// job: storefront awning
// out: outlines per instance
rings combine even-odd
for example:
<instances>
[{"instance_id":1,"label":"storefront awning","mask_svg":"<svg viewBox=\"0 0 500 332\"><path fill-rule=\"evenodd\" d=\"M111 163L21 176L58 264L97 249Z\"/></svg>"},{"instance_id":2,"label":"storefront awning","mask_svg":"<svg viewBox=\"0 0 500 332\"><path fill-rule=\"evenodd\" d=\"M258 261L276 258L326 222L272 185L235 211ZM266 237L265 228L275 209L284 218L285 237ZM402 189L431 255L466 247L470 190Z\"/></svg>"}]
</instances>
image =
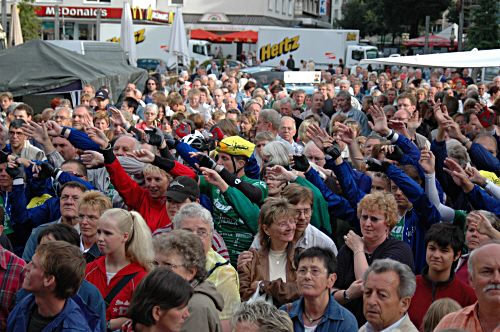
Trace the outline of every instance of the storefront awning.
<instances>
[{"instance_id":1,"label":"storefront awning","mask_svg":"<svg viewBox=\"0 0 500 332\"><path fill-rule=\"evenodd\" d=\"M223 35L222 37L226 39L226 40L230 42L243 43L256 43L258 39L258 33L257 31L249 30L245 30L243 31L235 32Z\"/></svg>"},{"instance_id":2,"label":"storefront awning","mask_svg":"<svg viewBox=\"0 0 500 332\"><path fill-rule=\"evenodd\" d=\"M434 35L430 35L428 41L429 48L430 47L450 47L451 43L449 39ZM425 46L425 36L419 36L421 37L410 39L408 40L403 42L403 45L409 47L421 47Z\"/></svg>"},{"instance_id":3,"label":"storefront awning","mask_svg":"<svg viewBox=\"0 0 500 332\"><path fill-rule=\"evenodd\" d=\"M192 39L199 40L205 40L213 42L217 42L220 40L220 36L212 32L201 29L194 29L196 30L191 30L190 38Z\"/></svg>"}]
</instances>

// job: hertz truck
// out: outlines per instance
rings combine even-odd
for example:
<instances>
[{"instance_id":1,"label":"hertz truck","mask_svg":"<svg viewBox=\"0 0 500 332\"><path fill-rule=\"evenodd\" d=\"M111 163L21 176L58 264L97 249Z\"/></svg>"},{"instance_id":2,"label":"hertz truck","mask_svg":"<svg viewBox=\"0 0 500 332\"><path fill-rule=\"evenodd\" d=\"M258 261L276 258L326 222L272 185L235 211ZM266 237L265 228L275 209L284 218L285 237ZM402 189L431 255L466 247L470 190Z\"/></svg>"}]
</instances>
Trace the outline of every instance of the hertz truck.
<instances>
[{"instance_id":1,"label":"hertz truck","mask_svg":"<svg viewBox=\"0 0 500 332\"><path fill-rule=\"evenodd\" d=\"M359 30L310 29L301 28L259 27L256 54L262 65L277 66L280 60L286 61L289 57L289 55L293 55L296 67L300 67L300 60L309 61L314 61L316 69L320 69L327 68L328 64L338 65L340 59L342 59L346 67L350 68L359 64L362 59L370 59L379 57L377 47L364 45L359 45Z\"/></svg>"}]
</instances>

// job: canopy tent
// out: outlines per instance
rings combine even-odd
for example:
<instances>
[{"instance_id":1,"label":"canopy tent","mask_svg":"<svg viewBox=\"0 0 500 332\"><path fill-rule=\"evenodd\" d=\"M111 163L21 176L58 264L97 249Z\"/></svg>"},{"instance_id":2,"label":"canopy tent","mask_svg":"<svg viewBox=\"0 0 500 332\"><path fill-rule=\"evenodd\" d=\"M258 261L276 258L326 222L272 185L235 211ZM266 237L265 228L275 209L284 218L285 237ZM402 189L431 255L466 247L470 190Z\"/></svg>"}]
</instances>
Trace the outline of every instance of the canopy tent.
<instances>
[{"instance_id":1,"label":"canopy tent","mask_svg":"<svg viewBox=\"0 0 500 332\"><path fill-rule=\"evenodd\" d=\"M477 49L471 50L473 51L433 54L396 57L392 57L373 59L363 59L360 63L361 65L366 64L395 65L399 66L422 67L438 67L461 68L472 68L493 67L500 66L500 49L478 51Z\"/></svg>"},{"instance_id":2,"label":"canopy tent","mask_svg":"<svg viewBox=\"0 0 500 332\"><path fill-rule=\"evenodd\" d=\"M435 35L429 35L428 46L431 47L450 47L451 44L450 39ZM410 39L408 40L403 42L403 45L409 47L421 47L425 46L425 36L419 36L421 37Z\"/></svg>"},{"instance_id":3,"label":"canopy tent","mask_svg":"<svg viewBox=\"0 0 500 332\"><path fill-rule=\"evenodd\" d=\"M207 40L213 42L217 42L220 36L216 34L202 29L193 29L195 30L191 30L190 37L191 39L200 40Z\"/></svg>"},{"instance_id":4,"label":"canopy tent","mask_svg":"<svg viewBox=\"0 0 500 332\"><path fill-rule=\"evenodd\" d=\"M249 30L245 30L236 32L226 34L221 37L225 38L227 41L231 42L248 43L256 43L258 39L258 33L257 31Z\"/></svg>"},{"instance_id":5,"label":"canopy tent","mask_svg":"<svg viewBox=\"0 0 500 332\"><path fill-rule=\"evenodd\" d=\"M41 40L34 40L15 47L0 51L0 91L9 91L16 97L47 93L69 93L78 92L84 84L90 84L95 87L105 85L110 87L110 93L116 101L128 82L136 83L140 89L144 84L148 76L145 70L133 67L121 61L115 61L111 62L89 56L81 55Z\"/></svg>"}]
</instances>

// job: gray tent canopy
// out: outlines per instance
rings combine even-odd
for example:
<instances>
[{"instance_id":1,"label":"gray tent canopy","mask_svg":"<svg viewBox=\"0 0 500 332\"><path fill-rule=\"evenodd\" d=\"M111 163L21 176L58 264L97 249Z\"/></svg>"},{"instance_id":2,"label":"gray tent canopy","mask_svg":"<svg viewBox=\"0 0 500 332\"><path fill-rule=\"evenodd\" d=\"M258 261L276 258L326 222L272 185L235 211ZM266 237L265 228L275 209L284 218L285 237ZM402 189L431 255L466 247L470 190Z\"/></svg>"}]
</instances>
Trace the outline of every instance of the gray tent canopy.
<instances>
[{"instance_id":1,"label":"gray tent canopy","mask_svg":"<svg viewBox=\"0 0 500 332\"><path fill-rule=\"evenodd\" d=\"M109 86L111 95L115 101L129 82L136 83L139 87L143 86L148 76L145 70L133 67L121 61L104 62L97 59L76 53L40 40L34 40L15 47L0 51L0 91L9 91L16 97L37 94L43 94L53 92L73 92L76 87L90 84L95 87L103 85Z\"/></svg>"}]
</instances>

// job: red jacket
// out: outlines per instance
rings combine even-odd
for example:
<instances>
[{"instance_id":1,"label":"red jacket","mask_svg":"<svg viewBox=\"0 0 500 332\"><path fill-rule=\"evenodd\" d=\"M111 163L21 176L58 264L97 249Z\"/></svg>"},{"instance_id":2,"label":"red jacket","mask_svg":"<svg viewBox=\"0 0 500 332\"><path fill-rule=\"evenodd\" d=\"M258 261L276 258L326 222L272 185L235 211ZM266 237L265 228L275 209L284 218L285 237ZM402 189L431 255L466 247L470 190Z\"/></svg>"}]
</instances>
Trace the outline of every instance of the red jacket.
<instances>
[{"instance_id":1,"label":"red jacket","mask_svg":"<svg viewBox=\"0 0 500 332\"><path fill-rule=\"evenodd\" d=\"M476 296L472 288L456 278L453 273L448 281L435 283L429 280L427 276L428 267L425 267L424 274L416 276L416 290L411 302L408 312L410 319L417 328L420 328L424 317L428 309L435 300L443 298L450 298L458 302L463 307L464 307L474 304L477 300Z\"/></svg>"},{"instance_id":2,"label":"red jacket","mask_svg":"<svg viewBox=\"0 0 500 332\"><path fill-rule=\"evenodd\" d=\"M137 263L131 263L115 274L108 286L105 263L105 256L102 256L87 265L85 279L97 287L104 299L107 295L119 281L124 276L137 272L137 275L129 281L113 299L110 303L106 310L106 320L114 319L120 317L126 316L133 293L139 283L147 274L146 269Z\"/></svg>"},{"instance_id":3,"label":"red jacket","mask_svg":"<svg viewBox=\"0 0 500 332\"><path fill-rule=\"evenodd\" d=\"M161 227L170 227L171 221L167 213L166 202L166 196L159 199L155 199L151 197L148 190L141 187L127 174L117 159L110 164L106 164L106 168L110 176L110 179L115 188L123 199L125 204L131 209L135 210L141 214L152 232ZM173 177L182 176L188 176L192 178L197 177L192 169L175 161L175 167L169 172Z\"/></svg>"}]
</instances>

